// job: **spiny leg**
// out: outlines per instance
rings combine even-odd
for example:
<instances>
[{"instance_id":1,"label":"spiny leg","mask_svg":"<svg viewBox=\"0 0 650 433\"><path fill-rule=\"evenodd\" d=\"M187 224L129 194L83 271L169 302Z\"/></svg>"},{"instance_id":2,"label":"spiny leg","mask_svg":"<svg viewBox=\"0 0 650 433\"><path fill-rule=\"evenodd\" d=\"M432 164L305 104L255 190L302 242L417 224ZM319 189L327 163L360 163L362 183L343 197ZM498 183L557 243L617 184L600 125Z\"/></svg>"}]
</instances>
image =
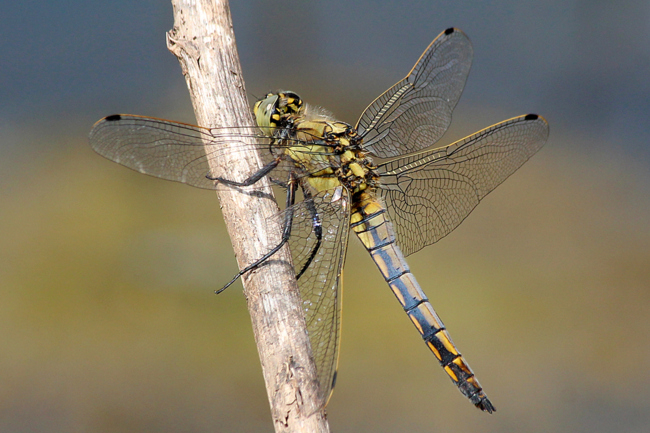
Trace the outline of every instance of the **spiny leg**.
<instances>
[{"instance_id":1,"label":"spiny leg","mask_svg":"<svg viewBox=\"0 0 650 433\"><path fill-rule=\"evenodd\" d=\"M240 182L234 181L220 177L212 177L210 174L206 175L206 178L213 180L226 185L240 187L244 187L252 185L256 183L260 180L267 175L278 166L281 161L281 157L277 157L272 161L243 181Z\"/></svg>"},{"instance_id":2,"label":"spiny leg","mask_svg":"<svg viewBox=\"0 0 650 433\"><path fill-rule=\"evenodd\" d=\"M292 172L291 172L287 190L286 205L286 212L284 220L283 234L280 242L267 253L253 263L249 265L236 274L225 286L214 293L219 294L225 290L244 274L258 267L278 251L290 238L293 219L293 211L292 207L295 202L295 194L297 187L297 182Z\"/></svg>"}]
</instances>

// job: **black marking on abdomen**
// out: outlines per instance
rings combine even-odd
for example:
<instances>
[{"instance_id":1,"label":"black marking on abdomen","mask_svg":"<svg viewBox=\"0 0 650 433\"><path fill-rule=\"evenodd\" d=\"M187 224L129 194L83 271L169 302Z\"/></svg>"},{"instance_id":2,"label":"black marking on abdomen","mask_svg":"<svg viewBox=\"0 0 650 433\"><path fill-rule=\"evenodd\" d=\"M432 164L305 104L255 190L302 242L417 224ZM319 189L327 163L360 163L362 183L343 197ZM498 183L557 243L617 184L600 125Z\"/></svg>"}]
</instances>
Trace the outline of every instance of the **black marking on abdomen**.
<instances>
[{"instance_id":1,"label":"black marking on abdomen","mask_svg":"<svg viewBox=\"0 0 650 433\"><path fill-rule=\"evenodd\" d=\"M410 273L410 270L408 268L400 273L392 277L390 277L384 280L389 284L389 285L396 280L409 273Z\"/></svg>"}]
</instances>

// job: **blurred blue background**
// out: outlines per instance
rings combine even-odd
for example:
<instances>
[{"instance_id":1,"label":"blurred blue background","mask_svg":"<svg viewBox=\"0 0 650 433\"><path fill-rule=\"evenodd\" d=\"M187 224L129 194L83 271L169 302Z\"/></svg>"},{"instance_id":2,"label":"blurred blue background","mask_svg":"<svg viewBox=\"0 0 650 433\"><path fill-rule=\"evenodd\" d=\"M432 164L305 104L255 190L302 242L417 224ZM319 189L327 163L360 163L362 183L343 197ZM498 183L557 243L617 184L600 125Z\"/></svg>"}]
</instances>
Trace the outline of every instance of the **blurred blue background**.
<instances>
[{"instance_id":1,"label":"blurred blue background","mask_svg":"<svg viewBox=\"0 0 650 433\"><path fill-rule=\"evenodd\" d=\"M452 385L414 331L368 257L353 238L348 256L339 380L327 412L334 432L395 431L642 432L650 425L650 346L650 197L650 4L646 1L500 1L271 2L240 0L230 6L250 100L273 89L290 89L351 124L368 103L407 73L432 38L449 26L459 27L471 37L475 52L473 68L443 145L503 119L530 112L543 114L552 126L547 146L481 204L460 228L436 245L408 258L413 270L499 411L491 417L473 409ZM94 155L85 138L95 120L120 111L195 123L179 63L165 48L165 32L173 26L171 3L145 0L137 2L12 2L4 5L0 65L0 191L0 432L273 431L245 301L238 284L217 298L211 293L238 270L214 194L140 175Z\"/></svg>"}]
</instances>

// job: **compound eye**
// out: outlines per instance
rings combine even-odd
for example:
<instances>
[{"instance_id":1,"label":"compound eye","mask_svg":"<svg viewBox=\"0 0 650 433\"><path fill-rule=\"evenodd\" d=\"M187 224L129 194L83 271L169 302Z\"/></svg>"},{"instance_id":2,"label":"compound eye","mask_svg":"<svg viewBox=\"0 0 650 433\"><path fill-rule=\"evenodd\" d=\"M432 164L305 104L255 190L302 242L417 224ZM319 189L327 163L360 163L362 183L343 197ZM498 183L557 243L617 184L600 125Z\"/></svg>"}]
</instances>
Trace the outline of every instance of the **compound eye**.
<instances>
[{"instance_id":1,"label":"compound eye","mask_svg":"<svg viewBox=\"0 0 650 433\"><path fill-rule=\"evenodd\" d=\"M258 126L265 127L274 126L279 118L279 115L277 110L278 100L278 96L270 92L265 98L257 102L254 107L254 112Z\"/></svg>"},{"instance_id":2,"label":"compound eye","mask_svg":"<svg viewBox=\"0 0 650 433\"><path fill-rule=\"evenodd\" d=\"M285 91L287 92L283 92L283 96L288 99L291 99L289 98L299 101L301 99L297 93L290 91Z\"/></svg>"},{"instance_id":3,"label":"compound eye","mask_svg":"<svg viewBox=\"0 0 650 433\"><path fill-rule=\"evenodd\" d=\"M299 112L303 104L303 103L299 95L294 92L290 91L285 91L280 94L280 97L284 99L284 103L283 105L287 107L287 111L290 111L295 113Z\"/></svg>"}]
</instances>

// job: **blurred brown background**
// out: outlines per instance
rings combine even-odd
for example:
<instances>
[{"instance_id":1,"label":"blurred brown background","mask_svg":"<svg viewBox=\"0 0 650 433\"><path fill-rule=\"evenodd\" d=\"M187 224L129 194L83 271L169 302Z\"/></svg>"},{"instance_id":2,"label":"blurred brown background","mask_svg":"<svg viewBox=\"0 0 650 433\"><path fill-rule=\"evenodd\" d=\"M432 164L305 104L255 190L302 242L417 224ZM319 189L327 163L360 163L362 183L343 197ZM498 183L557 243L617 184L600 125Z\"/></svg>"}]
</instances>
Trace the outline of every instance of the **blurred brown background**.
<instances>
[{"instance_id":1,"label":"blurred brown background","mask_svg":"<svg viewBox=\"0 0 650 433\"><path fill-rule=\"evenodd\" d=\"M475 62L445 144L505 118L534 111L545 116L551 124L551 138L544 149L482 203L459 229L436 245L410 257L410 265L499 411L491 417L476 410L459 394L423 344L358 242L352 238L347 265L339 382L327 411L335 432L468 432L646 432L650 423L650 229L650 128L650 4L646 1L502 1L269 2L239 0L231 8L249 94L253 97L278 88L290 89L352 123L370 100L404 76L433 37L450 25L463 29L474 42ZM118 111L194 122L179 64L165 48L164 32L173 26L170 3L150 0L138 2L15 2L4 5L0 69L0 432L244 432L273 431L246 306L239 283L218 297L211 294L238 270L214 194L140 175L94 155L85 138L95 120Z\"/></svg>"}]
</instances>

